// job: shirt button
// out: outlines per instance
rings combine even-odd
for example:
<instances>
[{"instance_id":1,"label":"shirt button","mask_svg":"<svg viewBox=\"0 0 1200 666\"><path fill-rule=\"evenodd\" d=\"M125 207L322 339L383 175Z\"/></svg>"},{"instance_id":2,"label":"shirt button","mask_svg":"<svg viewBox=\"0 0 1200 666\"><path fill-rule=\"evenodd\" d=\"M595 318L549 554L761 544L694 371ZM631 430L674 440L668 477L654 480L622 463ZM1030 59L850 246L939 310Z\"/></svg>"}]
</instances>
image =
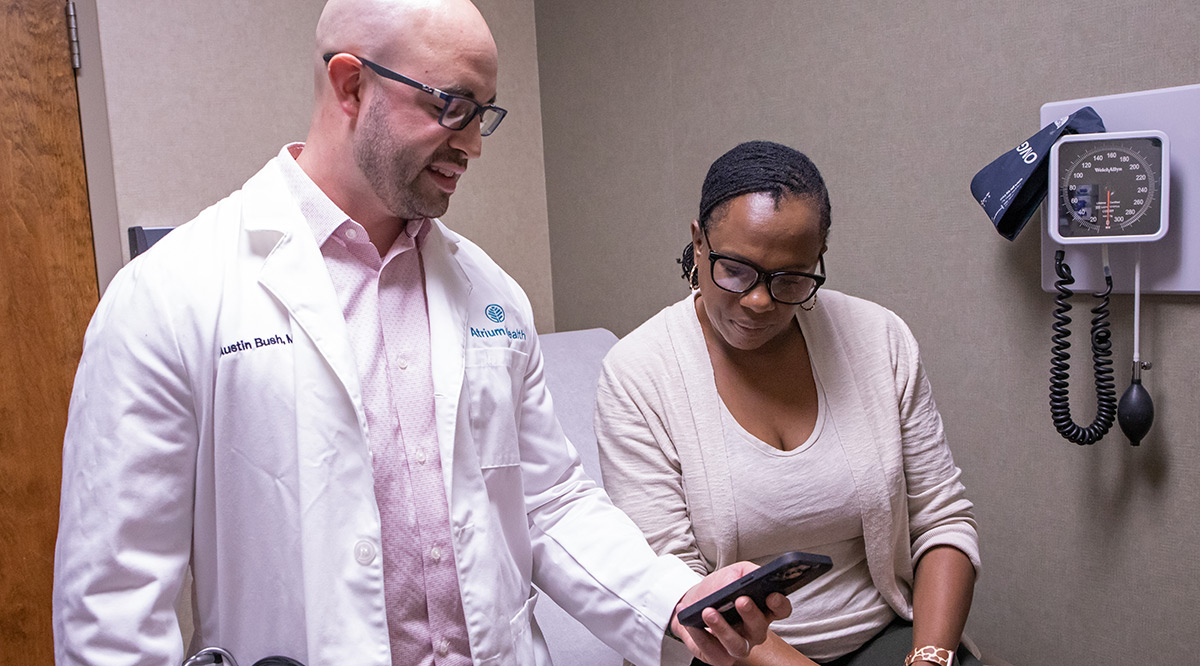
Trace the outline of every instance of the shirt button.
<instances>
[{"instance_id":1,"label":"shirt button","mask_svg":"<svg viewBox=\"0 0 1200 666\"><path fill-rule=\"evenodd\" d=\"M355 545L354 552L356 561L362 565L369 565L375 558L377 553L375 545L371 542L367 540L360 540Z\"/></svg>"},{"instance_id":2,"label":"shirt button","mask_svg":"<svg viewBox=\"0 0 1200 666\"><path fill-rule=\"evenodd\" d=\"M440 561L442 554L440 548L437 546L433 546L430 552L430 556L432 560L436 563Z\"/></svg>"},{"instance_id":3,"label":"shirt button","mask_svg":"<svg viewBox=\"0 0 1200 666\"><path fill-rule=\"evenodd\" d=\"M448 654L450 646L448 639L443 638L438 641L436 649L438 654L441 656L445 656Z\"/></svg>"},{"instance_id":4,"label":"shirt button","mask_svg":"<svg viewBox=\"0 0 1200 666\"><path fill-rule=\"evenodd\" d=\"M355 240L358 234L357 230L353 228L347 228L344 232L345 237L350 240Z\"/></svg>"},{"instance_id":5,"label":"shirt button","mask_svg":"<svg viewBox=\"0 0 1200 666\"><path fill-rule=\"evenodd\" d=\"M407 368L409 364L407 359L404 357L399 357L397 360L397 364L399 368L403 370Z\"/></svg>"},{"instance_id":6,"label":"shirt button","mask_svg":"<svg viewBox=\"0 0 1200 666\"><path fill-rule=\"evenodd\" d=\"M418 463L423 465L426 461L426 455L423 449L418 449L415 456Z\"/></svg>"}]
</instances>

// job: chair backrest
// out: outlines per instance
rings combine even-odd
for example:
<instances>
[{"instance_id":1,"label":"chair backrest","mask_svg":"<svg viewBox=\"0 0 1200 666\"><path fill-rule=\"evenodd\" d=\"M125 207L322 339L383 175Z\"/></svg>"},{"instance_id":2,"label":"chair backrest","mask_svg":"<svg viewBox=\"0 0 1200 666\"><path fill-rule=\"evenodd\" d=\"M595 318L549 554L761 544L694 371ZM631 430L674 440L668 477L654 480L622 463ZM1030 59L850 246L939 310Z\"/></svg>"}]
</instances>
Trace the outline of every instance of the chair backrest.
<instances>
[{"instance_id":1,"label":"chair backrest","mask_svg":"<svg viewBox=\"0 0 1200 666\"><path fill-rule=\"evenodd\" d=\"M130 260L131 260L147 250L147 249L174 229L174 227L152 227L132 226L127 229L130 254Z\"/></svg>"},{"instance_id":2,"label":"chair backrest","mask_svg":"<svg viewBox=\"0 0 1200 666\"><path fill-rule=\"evenodd\" d=\"M594 398L602 360L617 339L613 333L604 329L585 330L546 334L540 337L545 364L545 379L554 401L555 410L564 431L578 451L584 468L597 482L601 482L596 441L593 426ZM599 640L546 596L542 595L535 608L534 615L550 650L555 666L621 666L623 659Z\"/></svg>"}]
</instances>

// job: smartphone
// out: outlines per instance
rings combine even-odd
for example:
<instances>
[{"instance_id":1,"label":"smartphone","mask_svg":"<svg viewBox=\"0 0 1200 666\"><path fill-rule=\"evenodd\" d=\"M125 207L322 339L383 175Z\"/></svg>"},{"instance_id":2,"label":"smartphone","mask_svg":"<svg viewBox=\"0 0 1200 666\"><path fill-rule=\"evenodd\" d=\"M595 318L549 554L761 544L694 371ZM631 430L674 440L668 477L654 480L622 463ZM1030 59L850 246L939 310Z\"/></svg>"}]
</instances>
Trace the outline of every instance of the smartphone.
<instances>
[{"instance_id":1,"label":"smartphone","mask_svg":"<svg viewBox=\"0 0 1200 666\"><path fill-rule=\"evenodd\" d=\"M698 628L707 627L701 615L704 608L713 607L732 625L741 624L741 617L734 605L735 600L743 596L749 596L764 613L769 612L765 600L773 591L787 595L805 585L832 568L832 559L823 555L793 551L784 554L682 610L677 617L682 625Z\"/></svg>"}]
</instances>

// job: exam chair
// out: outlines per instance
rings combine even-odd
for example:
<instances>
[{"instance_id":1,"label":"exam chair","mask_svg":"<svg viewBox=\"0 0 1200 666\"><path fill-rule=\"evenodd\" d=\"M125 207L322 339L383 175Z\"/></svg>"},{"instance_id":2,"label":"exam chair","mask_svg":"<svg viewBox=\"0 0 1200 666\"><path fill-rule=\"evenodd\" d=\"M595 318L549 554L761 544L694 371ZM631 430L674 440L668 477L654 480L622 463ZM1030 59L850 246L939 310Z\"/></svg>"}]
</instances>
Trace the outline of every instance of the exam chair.
<instances>
[{"instance_id":1,"label":"exam chair","mask_svg":"<svg viewBox=\"0 0 1200 666\"><path fill-rule=\"evenodd\" d=\"M593 429L594 398L603 358L617 340L614 334L602 328L540 335L544 361L545 379L554 401L555 410L566 435L578 450L584 468L597 482L601 481L596 439ZM622 666L622 657L604 644L558 606L544 593L535 606L534 617L545 639L555 666Z\"/></svg>"}]
</instances>

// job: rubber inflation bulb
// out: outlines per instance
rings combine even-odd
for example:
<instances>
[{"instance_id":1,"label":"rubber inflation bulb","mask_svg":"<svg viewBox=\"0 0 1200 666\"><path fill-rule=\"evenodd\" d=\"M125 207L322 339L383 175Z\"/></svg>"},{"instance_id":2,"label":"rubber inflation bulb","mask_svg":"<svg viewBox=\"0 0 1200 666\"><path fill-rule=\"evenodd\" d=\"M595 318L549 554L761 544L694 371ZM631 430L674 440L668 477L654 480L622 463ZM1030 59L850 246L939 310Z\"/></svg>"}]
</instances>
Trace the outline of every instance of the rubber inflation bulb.
<instances>
[{"instance_id":1,"label":"rubber inflation bulb","mask_svg":"<svg viewBox=\"0 0 1200 666\"><path fill-rule=\"evenodd\" d=\"M1120 400L1118 405L1117 418L1121 429L1129 440L1131 445L1138 446L1152 426L1154 414L1153 402L1149 393L1142 385L1140 379L1135 378Z\"/></svg>"}]
</instances>

